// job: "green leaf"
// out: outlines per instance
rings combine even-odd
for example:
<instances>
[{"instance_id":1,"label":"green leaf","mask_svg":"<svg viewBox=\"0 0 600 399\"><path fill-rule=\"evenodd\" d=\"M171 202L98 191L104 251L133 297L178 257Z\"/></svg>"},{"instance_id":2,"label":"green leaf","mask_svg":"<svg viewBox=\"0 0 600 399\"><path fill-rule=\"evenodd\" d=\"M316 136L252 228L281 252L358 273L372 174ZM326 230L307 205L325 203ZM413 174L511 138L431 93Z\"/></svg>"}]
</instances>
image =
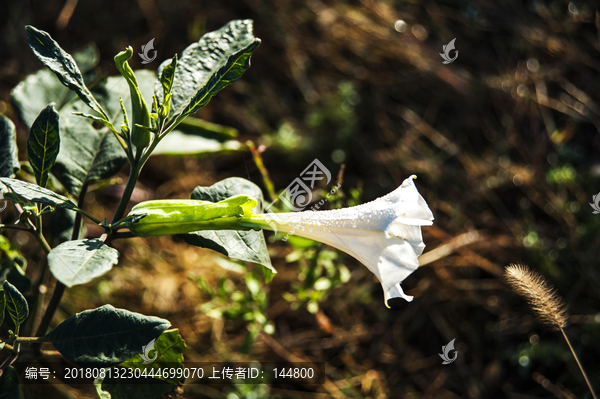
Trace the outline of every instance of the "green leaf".
<instances>
[{"instance_id":1,"label":"green leaf","mask_svg":"<svg viewBox=\"0 0 600 399\"><path fill-rule=\"evenodd\" d=\"M71 240L73 228L75 224L76 213L70 210L62 208L57 208L50 217L50 223L46 226L44 226L46 231L53 237L55 237L61 243ZM82 221L80 229L80 237L76 238L85 237L86 235L86 225Z\"/></svg>"},{"instance_id":2,"label":"green leaf","mask_svg":"<svg viewBox=\"0 0 600 399\"><path fill-rule=\"evenodd\" d=\"M0 376L0 399L23 399L24 395L22 390L22 386L17 372L13 366L8 366L2 370L2 374Z\"/></svg>"},{"instance_id":3,"label":"green leaf","mask_svg":"<svg viewBox=\"0 0 600 399\"><path fill-rule=\"evenodd\" d=\"M153 343L154 350L144 350L148 360L155 359L148 364L139 354L132 358L120 364L121 367L136 368L142 370L147 369L147 370L163 368L173 368L178 369L183 367L183 354L186 348L185 341L181 338L178 329L166 331ZM166 380L174 384L183 383L185 378L179 379L175 377L166 379Z\"/></svg>"},{"instance_id":4,"label":"green leaf","mask_svg":"<svg viewBox=\"0 0 600 399\"><path fill-rule=\"evenodd\" d=\"M170 62L167 63L162 69L160 76L160 82L163 88L163 97L170 93L172 86L175 72L176 68L178 62L177 55L175 55Z\"/></svg>"},{"instance_id":5,"label":"green leaf","mask_svg":"<svg viewBox=\"0 0 600 399\"><path fill-rule=\"evenodd\" d=\"M87 239L83 240L75 240L65 242L52 249L47 258L50 269L53 275L62 283L69 287L86 283L102 275L107 272L118 262L119 252L113 248L108 246L102 241L98 239Z\"/></svg>"},{"instance_id":6,"label":"green leaf","mask_svg":"<svg viewBox=\"0 0 600 399\"><path fill-rule=\"evenodd\" d=\"M218 231L198 231L176 236L191 245L208 248L235 259L257 263L262 265L274 274L276 270L272 266L262 230L256 231L216 230ZM261 189L250 181L236 177L223 180L209 187L198 187L193 191L191 198L205 201L216 202L238 195L246 195L258 200L258 205L251 211L261 214L263 206L263 198Z\"/></svg>"},{"instance_id":7,"label":"green leaf","mask_svg":"<svg viewBox=\"0 0 600 399\"><path fill-rule=\"evenodd\" d=\"M55 74L48 69L44 68L36 73L29 75L14 88L11 93L11 100L20 119L29 129L41 110L48 104L53 102L56 103L56 108L60 111L64 105L72 101L77 95L62 84ZM81 72L85 73L97 65L99 61L99 51L92 42L73 54ZM89 83L97 78L96 73L86 73L83 78Z\"/></svg>"},{"instance_id":8,"label":"green leaf","mask_svg":"<svg viewBox=\"0 0 600 399\"><path fill-rule=\"evenodd\" d=\"M5 313L6 301L6 297L3 289L1 292L0 290L0 327L2 324L4 319Z\"/></svg>"},{"instance_id":9,"label":"green leaf","mask_svg":"<svg viewBox=\"0 0 600 399\"><path fill-rule=\"evenodd\" d=\"M77 363L89 364L91 366L107 367L116 365L139 354L144 346L154 339L158 338L170 325L168 321L157 317L147 316L121 309L117 309L110 305L105 305L98 308L77 313L60 324L45 336L67 360Z\"/></svg>"},{"instance_id":10,"label":"green leaf","mask_svg":"<svg viewBox=\"0 0 600 399\"><path fill-rule=\"evenodd\" d=\"M21 254L15 244L11 244L5 236L0 235L0 251L6 255L0 259L0 282L7 280L11 282L20 292L27 293L31 288L31 279L26 274L24 270L27 264L26 259Z\"/></svg>"},{"instance_id":11,"label":"green leaf","mask_svg":"<svg viewBox=\"0 0 600 399\"><path fill-rule=\"evenodd\" d=\"M20 167L18 157L18 151L16 143L16 132L15 127L11 120L0 114L0 177L5 177L14 178L16 173Z\"/></svg>"},{"instance_id":12,"label":"green leaf","mask_svg":"<svg viewBox=\"0 0 600 399\"><path fill-rule=\"evenodd\" d=\"M121 170L127 161L124 151L111 131L107 129L95 129L90 120L71 114L75 112L83 112L85 105L80 101L76 101L63 109L60 113L61 123L60 127L61 147L53 172L65 187L70 194L78 196L84 184L92 181L110 178ZM114 83L114 79L110 78L108 84ZM116 100L118 105L118 97L111 100Z\"/></svg>"},{"instance_id":13,"label":"green leaf","mask_svg":"<svg viewBox=\"0 0 600 399\"><path fill-rule=\"evenodd\" d=\"M260 43L260 39L254 37L252 31L252 20L236 20L230 22L219 30L205 34L197 43L193 43L184 50L176 68L171 91L171 108L170 116L181 120L186 116L193 113L203 106L220 90L241 77L242 73L249 67L249 60L250 56ZM164 99L160 82L156 82L155 95L160 99ZM166 60L157 70L162 71L171 60Z\"/></svg>"},{"instance_id":14,"label":"green leaf","mask_svg":"<svg viewBox=\"0 0 600 399\"><path fill-rule=\"evenodd\" d=\"M45 204L55 207L59 207L79 211L80 209L69 199L48 189L38 186L38 185L14 179L6 178L0 178L0 182L7 186L19 196L29 201Z\"/></svg>"},{"instance_id":15,"label":"green leaf","mask_svg":"<svg viewBox=\"0 0 600 399\"><path fill-rule=\"evenodd\" d=\"M178 130L171 132L162 139L151 154L154 155L186 156L201 156L221 154L226 154L247 149L235 140L220 141L195 135L186 134Z\"/></svg>"},{"instance_id":16,"label":"green leaf","mask_svg":"<svg viewBox=\"0 0 600 399\"><path fill-rule=\"evenodd\" d=\"M9 315L16 327L17 327L25 321L29 314L28 304L23 295L9 282L5 281L3 285L6 302L6 307Z\"/></svg>"},{"instance_id":17,"label":"green leaf","mask_svg":"<svg viewBox=\"0 0 600 399\"><path fill-rule=\"evenodd\" d=\"M50 104L40 112L39 116L34 122L31 128L27 143L27 151L29 162L33 169L38 185L42 187L46 187L50 169L54 164L60 148L59 121L59 115L54 106L54 104Z\"/></svg>"},{"instance_id":18,"label":"green leaf","mask_svg":"<svg viewBox=\"0 0 600 399\"><path fill-rule=\"evenodd\" d=\"M85 84L81 73L75 61L71 55L63 50L51 37L47 32L39 30L27 24L26 28L28 43L38 60L48 67L56 75L63 85L76 92L79 97L90 107L101 115L106 116L106 114L97 102Z\"/></svg>"}]
</instances>

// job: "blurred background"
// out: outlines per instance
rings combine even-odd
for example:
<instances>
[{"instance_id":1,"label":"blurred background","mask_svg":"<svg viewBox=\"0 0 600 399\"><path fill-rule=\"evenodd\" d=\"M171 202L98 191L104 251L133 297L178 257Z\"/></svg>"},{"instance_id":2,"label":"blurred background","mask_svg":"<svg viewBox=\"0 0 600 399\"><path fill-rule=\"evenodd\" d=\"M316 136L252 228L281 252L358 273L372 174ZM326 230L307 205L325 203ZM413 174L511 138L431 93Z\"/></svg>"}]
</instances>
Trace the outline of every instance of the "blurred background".
<instances>
[{"instance_id":1,"label":"blurred background","mask_svg":"<svg viewBox=\"0 0 600 399\"><path fill-rule=\"evenodd\" d=\"M272 261L279 274L266 285L256 264L234 264L224 257L168 237L115 241L122 255L118 267L92 283L68 289L54 323L77 312L106 304L168 319L187 342L186 360L207 362L255 360L325 362L327 377L323 385L186 385L182 398L592 398L561 334L540 325L523 300L508 288L502 276L505 265L522 260L548 278L568 304L571 314L567 331L596 390L600 390L600 215L592 214L592 196L600 192L600 20L597 1L458 1L328 0L132 1L4 1L0 15L0 111L16 123L21 160L26 159L27 129L19 122L10 98L11 90L28 75L43 68L26 45L26 23L50 33L66 51L73 52L93 41L101 54L96 70L102 77L118 74L112 57L130 44L137 53L153 37L158 59L144 66L136 55L130 61L132 68L157 70L159 63L233 19L254 19L255 35L263 40L243 78L218 94L196 117L237 129L239 142L253 141L277 190L285 189L316 157L342 182L342 189L323 209L368 202L397 188L408 175L417 174L416 185L435 215L434 226L422 228L426 247L419 269L403 282L404 291L416 297L411 304L396 298L385 308L380 283L360 262L327 246L296 238L285 242L267 232ZM188 198L192 190L236 175L266 188L250 151L241 150L210 157L153 157L145 168L133 199ZM127 176L124 170L106 186L91 187L85 205L97 215L111 216ZM43 397L93 398L93 387L45 386ZM38 245L18 236L32 271L44 264ZM441 348L454 338L458 355L455 362L442 366ZM447 65L439 53L453 38L459 56ZM90 237L101 233L97 226L87 226Z\"/></svg>"}]
</instances>

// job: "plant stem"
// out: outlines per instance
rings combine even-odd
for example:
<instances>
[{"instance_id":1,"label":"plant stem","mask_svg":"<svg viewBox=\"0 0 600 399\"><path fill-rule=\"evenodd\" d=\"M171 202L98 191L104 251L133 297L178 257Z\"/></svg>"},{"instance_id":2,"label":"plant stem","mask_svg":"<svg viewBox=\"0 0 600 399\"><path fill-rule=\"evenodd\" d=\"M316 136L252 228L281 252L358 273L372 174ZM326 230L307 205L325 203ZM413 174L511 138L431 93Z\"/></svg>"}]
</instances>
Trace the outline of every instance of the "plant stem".
<instances>
[{"instance_id":1,"label":"plant stem","mask_svg":"<svg viewBox=\"0 0 600 399\"><path fill-rule=\"evenodd\" d=\"M57 281L50 301L38 328L35 335L40 337L45 335L57 309L61 301L66 288L64 284L59 281ZM82 217L80 213L76 213L71 239L75 240L79 239L80 231L81 229ZM82 187L77 204L80 209L83 205L88 187L87 181ZM34 347L37 351L41 350L41 344Z\"/></svg>"},{"instance_id":2,"label":"plant stem","mask_svg":"<svg viewBox=\"0 0 600 399\"><path fill-rule=\"evenodd\" d=\"M52 319L65 291L66 287L64 284L59 281L57 281L51 298L47 308L36 332L36 337L41 337L45 335L50 324Z\"/></svg>"},{"instance_id":3,"label":"plant stem","mask_svg":"<svg viewBox=\"0 0 600 399\"><path fill-rule=\"evenodd\" d=\"M115 223L122 218L134 189L138 179L142 164L139 163L134 165L132 163L130 166L130 172L128 180L124 191L111 222L111 224Z\"/></svg>"},{"instance_id":4,"label":"plant stem","mask_svg":"<svg viewBox=\"0 0 600 399\"><path fill-rule=\"evenodd\" d=\"M37 229L34 231L34 235L36 239L46 253L47 254L51 251L51 247L50 246L41 232L41 229Z\"/></svg>"},{"instance_id":5,"label":"plant stem","mask_svg":"<svg viewBox=\"0 0 600 399\"><path fill-rule=\"evenodd\" d=\"M18 337L15 339L15 343L36 343L49 342L50 340L43 337Z\"/></svg>"},{"instance_id":6,"label":"plant stem","mask_svg":"<svg viewBox=\"0 0 600 399\"><path fill-rule=\"evenodd\" d=\"M7 229L13 229L17 230L30 231L30 228L25 226L19 225L10 225L0 224L0 229L6 228Z\"/></svg>"},{"instance_id":7,"label":"plant stem","mask_svg":"<svg viewBox=\"0 0 600 399\"><path fill-rule=\"evenodd\" d=\"M598 399L594 390L582 365L579 360L579 359L574 350L563 328L560 328L560 329L577 363L590 390L594 399Z\"/></svg>"}]
</instances>

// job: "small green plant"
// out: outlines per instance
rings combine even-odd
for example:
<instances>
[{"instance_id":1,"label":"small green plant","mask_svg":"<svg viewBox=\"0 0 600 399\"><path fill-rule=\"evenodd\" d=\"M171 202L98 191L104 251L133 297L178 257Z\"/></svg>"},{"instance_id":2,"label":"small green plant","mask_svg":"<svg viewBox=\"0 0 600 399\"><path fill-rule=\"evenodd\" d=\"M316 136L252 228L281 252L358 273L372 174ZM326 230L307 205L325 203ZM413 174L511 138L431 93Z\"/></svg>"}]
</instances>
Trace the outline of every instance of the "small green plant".
<instances>
[{"instance_id":1,"label":"small green plant","mask_svg":"<svg viewBox=\"0 0 600 399\"><path fill-rule=\"evenodd\" d=\"M161 153L180 155L219 152L238 149L231 130L188 117L207 104L219 91L240 78L250 65L250 57L261 41L252 35L252 21L231 21L219 30L207 34L184 51L181 59L176 56L160 65L158 76L148 71L133 72L128 63L133 54L131 46L114 57L121 76L98 79L91 70L97 62L97 55L91 46L72 56L61 48L47 33L30 26L26 27L29 46L36 56L50 71L41 71L15 88L12 97L22 120L31 129L27 143L28 167L21 169L17 154L15 127L9 119L0 115L0 178L4 197L12 202L18 214L15 223L0 224L1 277L3 284L0 294L0 323L5 322L11 330L0 341L0 350L7 353L1 365L0 384L3 392L20 392L20 386L11 366L22 352L22 345L31 345L34 352L40 354L42 342L51 342L68 361L104 370L114 366L146 370L139 353L152 342L156 355L152 367L163 364L181 368L185 343L167 320L135 313L107 305L75 314L47 332L66 288L89 282L106 273L118 262L119 252L108 244L113 240L130 237L181 233L189 244L213 249L234 258L261 264L273 274L262 231L240 228L240 232L220 229L246 209L262 207L262 195L258 187L242 179L229 179L208 187L198 187L191 196L198 200L180 203L165 202L175 214L169 221L164 202L141 203L126 219L124 214L141 171L151 155ZM34 325L29 310L42 306L35 295L39 287L32 287L26 272L26 264L10 231L31 233L47 254L47 268L58 281L39 325ZM101 220L83 209L85 197L92 183L109 179L122 169L129 163L129 177L122 196L110 220ZM157 396L174 391L183 378L154 378L153 395ZM128 388L117 379L101 378L97 384L99 395L120 393ZM82 216L105 228L100 237L83 239ZM61 224L53 223L53 234L44 228L45 213L61 212ZM181 232L176 228L187 217L195 227ZM186 129L204 132L204 136L188 135ZM35 292L29 304L22 293Z\"/></svg>"}]
</instances>

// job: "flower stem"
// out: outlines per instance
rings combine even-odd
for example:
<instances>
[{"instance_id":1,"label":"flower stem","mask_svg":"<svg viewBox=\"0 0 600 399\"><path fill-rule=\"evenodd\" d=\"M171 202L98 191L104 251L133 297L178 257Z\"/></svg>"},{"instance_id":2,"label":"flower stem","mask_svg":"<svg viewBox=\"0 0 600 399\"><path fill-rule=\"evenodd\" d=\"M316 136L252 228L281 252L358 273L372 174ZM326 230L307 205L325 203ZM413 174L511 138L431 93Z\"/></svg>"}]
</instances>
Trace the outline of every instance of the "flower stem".
<instances>
[{"instance_id":1,"label":"flower stem","mask_svg":"<svg viewBox=\"0 0 600 399\"><path fill-rule=\"evenodd\" d=\"M135 165L130 165L130 172L127 183L120 201L114 214L112 219L111 224L115 223L123 217L125 211L130 199L138 179L141 168L139 163Z\"/></svg>"},{"instance_id":2,"label":"flower stem","mask_svg":"<svg viewBox=\"0 0 600 399\"><path fill-rule=\"evenodd\" d=\"M563 328L560 328L560 329L577 363L590 390L594 399L598 399L596 394L580 361L573 348Z\"/></svg>"}]
</instances>

